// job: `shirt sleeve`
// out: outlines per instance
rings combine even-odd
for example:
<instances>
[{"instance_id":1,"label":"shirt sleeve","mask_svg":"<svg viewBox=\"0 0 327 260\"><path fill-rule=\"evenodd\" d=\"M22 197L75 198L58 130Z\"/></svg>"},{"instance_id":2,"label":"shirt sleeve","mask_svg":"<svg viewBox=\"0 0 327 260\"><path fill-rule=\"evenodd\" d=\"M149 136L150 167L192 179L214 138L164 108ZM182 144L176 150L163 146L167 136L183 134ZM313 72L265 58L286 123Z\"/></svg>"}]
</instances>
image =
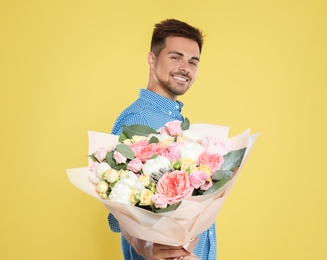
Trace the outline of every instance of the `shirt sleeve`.
<instances>
[{"instance_id":1,"label":"shirt sleeve","mask_svg":"<svg viewBox=\"0 0 327 260\"><path fill-rule=\"evenodd\" d=\"M108 218L109 228L110 226L111 231L115 232L117 232L115 233L120 232L119 222L117 220L111 213L109 213Z\"/></svg>"}]
</instances>

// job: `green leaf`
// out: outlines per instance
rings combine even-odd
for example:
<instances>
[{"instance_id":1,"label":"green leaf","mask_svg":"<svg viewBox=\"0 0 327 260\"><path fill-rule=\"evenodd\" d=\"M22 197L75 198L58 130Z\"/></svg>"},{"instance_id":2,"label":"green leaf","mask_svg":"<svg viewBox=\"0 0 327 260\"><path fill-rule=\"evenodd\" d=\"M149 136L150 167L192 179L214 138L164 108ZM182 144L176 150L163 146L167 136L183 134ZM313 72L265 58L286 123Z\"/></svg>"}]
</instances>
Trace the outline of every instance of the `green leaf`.
<instances>
[{"instance_id":1,"label":"green leaf","mask_svg":"<svg viewBox=\"0 0 327 260\"><path fill-rule=\"evenodd\" d=\"M235 150L230 152L224 156L224 162L221 168L221 170L233 171L236 167L239 167L243 159L246 148L241 148L243 149Z\"/></svg>"},{"instance_id":2,"label":"green leaf","mask_svg":"<svg viewBox=\"0 0 327 260\"><path fill-rule=\"evenodd\" d=\"M178 203L171 205L166 208L158 209L155 210L156 213L163 213L175 210L178 208L181 203L182 202L178 202Z\"/></svg>"},{"instance_id":3,"label":"green leaf","mask_svg":"<svg viewBox=\"0 0 327 260\"><path fill-rule=\"evenodd\" d=\"M128 159L134 159L134 153L130 147L128 145L124 144L120 144L116 145L116 150L119 152Z\"/></svg>"},{"instance_id":4,"label":"green leaf","mask_svg":"<svg viewBox=\"0 0 327 260\"><path fill-rule=\"evenodd\" d=\"M153 136L152 136L149 141L149 143L159 143L159 139L157 137Z\"/></svg>"},{"instance_id":5,"label":"green leaf","mask_svg":"<svg viewBox=\"0 0 327 260\"><path fill-rule=\"evenodd\" d=\"M129 138L125 135L125 134L123 131L119 137L118 141L121 143L125 140Z\"/></svg>"},{"instance_id":6,"label":"green leaf","mask_svg":"<svg viewBox=\"0 0 327 260\"><path fill-rule=\"evenodd\" d=\"M214 184L207 190L203 193L203 195L210 194L216 191L220 188L224 186L229 180L230 179L223 179L219 181Z\"/></svg>"},{"instance_id":7,"label":"green leaf","mask_svg":"<svg viewBox=\"0 0 327 260\"><path fill-rule=\"evenodd\" d=\"M123 133L128 137L126 138L131 138L136 135L139 136L147 136L151 134L157 134L158 132L152 128L148 126L137 124L129 126L123 125Z\"/></svg>"},{"instance_id":8,"label":"green leaf","mask_svg":"<svg viewBox=\"0 0 327 260\"><path fill-rule=\"evenodd\" d=\"M212 180L217 181L219 181L223 179L230 179L233 173L232 171L223 170L219 170L215 172L212 176Z\"/></svg>"},{"instance_id":9,"label":"green leaf","mask_svg":"<svg viewBox=\"0 0 327 260\"><path fill-rule=\"evenodd\" d=\"M126 170L126 164L116 164L116 162L113 157L113 151L109 152L108 152L106 156L106 160L109 165L114 169L118 170L118 171L122 169L125 170Z\"/></svg>"},{"instance_id":10,"label":"green leaf","mask_svg":"<svg viewBox=\"0 0 327 260\"><path fill-rule=\"evenodd\" d=\"M94 155L94 153L90 155L87 157L91 158L93 162L94 162L98 161L96 157Z\"/></svg>"},{"instance_id":11,"label":"green leaf","mask_svg":"<svg viewBox=\"0 0 327 260\"><path fill-rule=\"evenodd\" d=\"M154 159L158 157L160 155L156 154L153 154L150 158L150 159Z\"/></svg>"},{"instance_id":12,"label":"green leaf","mask_svg":"<svg viewBox=\"0 0 327 260\"><path fill-rule=\"evenodd\" d=\"M183 122L181 123L181 127L183 131L188 130L190 125L190 122L188 118L185 118Z\"/></svg>"}]
</instances>

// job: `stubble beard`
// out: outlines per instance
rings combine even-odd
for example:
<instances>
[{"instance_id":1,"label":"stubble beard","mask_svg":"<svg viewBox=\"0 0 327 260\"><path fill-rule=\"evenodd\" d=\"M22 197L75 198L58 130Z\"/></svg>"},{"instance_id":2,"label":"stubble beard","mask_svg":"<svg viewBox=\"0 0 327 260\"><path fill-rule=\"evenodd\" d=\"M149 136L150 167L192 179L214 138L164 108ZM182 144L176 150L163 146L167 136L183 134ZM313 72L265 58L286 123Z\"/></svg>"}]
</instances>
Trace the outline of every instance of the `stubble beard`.
<instances>
[{"instance_id":1,"label":"stubble beard","mask_svg":"<svg viewBox=\"0 0 327 260\"><path fill-rule=\"evenodd\" d=\"M166 91L167 91L175 96L183 95L188 89L189 89L190 85L188 81L186 87L185 85L181 83L180 85L177 83L173 84L170 80L167 80L167 81L163 79L158 75L156 71L155 70L155 75L160 86ZM185 76L184 74L180 73L174 73L176 74ZM189 77L189 81L191 80ZM169 76L172 77L172 75Z\"/></svg>"}]
</instances>

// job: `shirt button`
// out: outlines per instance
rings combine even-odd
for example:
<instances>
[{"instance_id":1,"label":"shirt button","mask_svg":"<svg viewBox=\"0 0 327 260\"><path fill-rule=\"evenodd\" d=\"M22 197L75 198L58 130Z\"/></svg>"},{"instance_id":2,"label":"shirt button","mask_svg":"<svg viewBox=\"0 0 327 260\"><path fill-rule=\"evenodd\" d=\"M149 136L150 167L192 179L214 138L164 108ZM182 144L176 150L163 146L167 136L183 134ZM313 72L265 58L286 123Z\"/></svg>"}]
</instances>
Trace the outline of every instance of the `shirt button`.
<instances>
[{"instance_id":1,"label":"shirt button","mask_svg":"<svg viewBox=\"0 0 327 260\"><path fill-rule=\"evenodd\" d=\"M210 236L214 234L213 233L211 230L209 233Z\"/></svg>"},{"instance_id":2,"label":"shirt button","mask_svg":"<svg viewBox=\"0 0 327 260\"><path fill-rule=\"evenodd\" d=\"M177 109L179 109L179 106L177 105L174 107Z\"/></svg>"},{"instance_id":3,"label":"shirt button","mask_svg":"<svg viewBox=\"0 0 327 260\"><path fill-rule=\"evenodd\" d=\"M170 110L169 112L168 112L170 116L172 113Z\"/></svg>"}]
</instances>

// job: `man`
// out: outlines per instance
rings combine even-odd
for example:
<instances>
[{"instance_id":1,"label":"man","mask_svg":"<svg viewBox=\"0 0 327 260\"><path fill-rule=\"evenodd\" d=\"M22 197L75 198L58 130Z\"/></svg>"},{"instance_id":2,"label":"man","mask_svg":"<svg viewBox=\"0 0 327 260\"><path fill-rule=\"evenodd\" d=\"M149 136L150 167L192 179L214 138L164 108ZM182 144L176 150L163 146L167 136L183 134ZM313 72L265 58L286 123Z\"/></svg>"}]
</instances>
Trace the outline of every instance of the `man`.
<instances>
[{"instance_id":1,"label":"man","mask_svg":"<svg viewBox=\"0 0 327 260\"><path fill-rule=\"evenodd\" d=\"M180 112L184 104L177 100L178 96L183 94L191 87L197 76L198 67L203 41L202 33L198 29L191 26L186 23L173 19L168 19L156 25L153 32L151 44L151 49L148 55L148 63L150 68L149 79L147 89L141 89L139 97L136 101L123 111L116 121L112 131L113 134L120 134L122 130L122 125L144 124L156 129L158 129L163 126L169 121L178 120L183 121L183 117ZM135 260L142 259L177 259L189 255L189 254L184 248L155 244L133 238L121 230L123 234L121 238L123 254L125 259L131 259ZM195 245L193 253L203 260L212 260L216 259L216 241L215 224L206 231L199 235L198 243L196 239L190 243L191 247ZM109 222L111 230L118 232L120 231L119 225L116 219L109 213Z\"/></svg>"}]
</instances>

